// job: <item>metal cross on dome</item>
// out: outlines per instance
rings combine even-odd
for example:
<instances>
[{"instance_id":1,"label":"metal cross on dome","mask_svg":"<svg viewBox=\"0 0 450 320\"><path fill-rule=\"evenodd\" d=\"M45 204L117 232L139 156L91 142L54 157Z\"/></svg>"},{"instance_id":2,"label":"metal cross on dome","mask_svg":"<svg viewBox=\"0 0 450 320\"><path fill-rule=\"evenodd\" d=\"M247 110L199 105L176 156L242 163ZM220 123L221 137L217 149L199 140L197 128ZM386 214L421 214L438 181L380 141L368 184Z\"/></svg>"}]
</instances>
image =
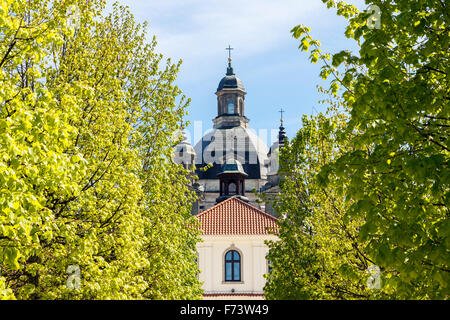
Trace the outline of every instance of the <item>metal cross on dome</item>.
<instances>
[{"instance_id":1,"label":"metal cross on dome","mask_svg":"<svg viewBox=\"0 0 450 320\"><path fill-rule=\"evenodd\" d=\"M228 50L229 52L229 60L231 60L231 50L234 50L234 48L231 48L230 44L229 47L224 50Z\"/></svg>"},{"instance_id":2,"label":"metal cross on dome","mask_svg":"<svg viewBox=\"0 0 450 320\"><path fill-rule=\"evenodd\" d=\"M285 109L284 111L282 107L280 111L279 111L281 115L281 122L283 122L283 114L285 111Z\"/></svg>"}]
</instances>

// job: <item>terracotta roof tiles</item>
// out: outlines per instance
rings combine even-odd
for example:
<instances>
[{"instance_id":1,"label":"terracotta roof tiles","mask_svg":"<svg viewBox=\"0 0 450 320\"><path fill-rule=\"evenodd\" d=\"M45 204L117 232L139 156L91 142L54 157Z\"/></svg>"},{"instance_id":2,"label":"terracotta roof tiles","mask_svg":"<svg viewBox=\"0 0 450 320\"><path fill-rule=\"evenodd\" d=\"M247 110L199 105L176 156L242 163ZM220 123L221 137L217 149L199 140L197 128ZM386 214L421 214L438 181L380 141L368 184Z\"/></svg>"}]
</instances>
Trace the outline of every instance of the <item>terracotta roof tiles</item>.
<instances>
[{"instance_id":1,"label":"terracotta roof tiles","mask_svg":"<svg viewBox=\"0 0 450 320\"><path fill-rule=\"evenodd\" d=\"M251 205L235 197L232 197L204 211L197 215L203 235L212 235L235 234L243 235L268 234L279 231L277 223L278 219Z\"/></svg>"}]
</instances>

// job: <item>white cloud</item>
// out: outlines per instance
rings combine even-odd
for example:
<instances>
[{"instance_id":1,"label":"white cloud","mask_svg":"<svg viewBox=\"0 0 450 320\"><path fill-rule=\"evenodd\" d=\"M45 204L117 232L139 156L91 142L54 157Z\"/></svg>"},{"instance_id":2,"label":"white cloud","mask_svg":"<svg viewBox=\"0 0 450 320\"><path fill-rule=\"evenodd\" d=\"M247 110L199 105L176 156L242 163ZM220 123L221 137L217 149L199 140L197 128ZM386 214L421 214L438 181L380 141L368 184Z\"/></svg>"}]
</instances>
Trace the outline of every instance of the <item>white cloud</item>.
<instances>
[{"instance_id":1,"label":"white cloud","mask_svg":"<svg viewBox=\"0 0 450 320\"><path fill-rule=\"evenodd\" d=\"M216 85L224 72L227 55L225 48L230 44L233 48L234 65L245 81L246 88L253 84L252 90L248 97L248 115L258 105L261 110L269 110L268 104L277 104L282 102L277 99L270 99L264 84L266 78L279 79L279 83L286 84L289 92L282 91L279 85L280 94L288 96L283 102L282 106L290 106L291 119L286 119L285 124L288 134L292 137L297 129L299 121L295 114L308 113L317 100L314 79L318 79L318 71L309 64L306 54L301 54L297 49L298 41L292 39L290 31L296 24L305 24L312 28L313 37L322 41L324 50L334 52L348 47L343 34L346 19L336 16L335 9L328 9L321 0L118 0L121 4L129 6L131 11L139 22L149 21L149 35L156 34L158 43L157 50L167 56L184 61L178 81L181 87L193 101L190 107L190 121L202 120L205 128L209 126L211 117L215 115L215 97L213 93ZM268 115L254 112L251 116L253 125L263 126L273 122L263 119ZM359 8L365 8L364 0L352 0ZM107 0L109 6L116 0ZM248 68L244 78L244 65Z\"/></svg>"},{"instance_id":2,"label":"white cloud","mask_svg":"<svg viewBox=\"0 0 450 320\"><path fill-rule=\"evenodd\" d=\"M225 2L214 0L207 5L199 7L191 18L197 28L194 32L190 30L180 35L185 40L185 44L194 43L201 47L205 45L211 50L199 50L196 54L208 55L212 53L223 53L224 44L231 42L234 47L239 48L239 54L244 57L271 49L275 45L290 38L289 31L298 20L322 4L309 1L306 7L303 1L289 0L276 1L258 0L237 1L233 0ZM164 42L170 47L176 44L170 40L173 35L165 34ZM182 45L177 51L184 47Z\"/></svg>"},{"instance_id":3,"label":"white cloud","mask_svg":"<svg viewBox=\"0 0 450 320\"><path fill-rule=\"evenodd\" d=\"M292 27L311 16L313 12L326 9L321 1L301 0L210 0L206 1L192 0L171 0L159 1L137 0L120 1L129 6L139 20L148 20L150 24L150 33L157 35L159 50L166 55L177 59L182 57L186 62L184 68L190 68L206 62L217 61L218 58L226 59L225 47L230 43L236 49L233 54L243 58L267 51L291 39L290 31Z\"/></svg>"}]
</instances>

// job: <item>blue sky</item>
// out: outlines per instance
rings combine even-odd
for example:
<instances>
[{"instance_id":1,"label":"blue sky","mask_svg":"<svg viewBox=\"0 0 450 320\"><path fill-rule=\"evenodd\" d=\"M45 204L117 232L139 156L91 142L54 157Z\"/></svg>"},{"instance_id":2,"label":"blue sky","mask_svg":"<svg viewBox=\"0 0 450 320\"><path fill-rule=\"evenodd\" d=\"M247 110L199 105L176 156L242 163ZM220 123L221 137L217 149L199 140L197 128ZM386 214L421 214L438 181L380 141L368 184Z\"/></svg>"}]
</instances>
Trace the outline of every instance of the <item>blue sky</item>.
<instances>
[{"instance_id":1,"label":"blue sky","mask_svg":"<svg viewBox=\"0 0 450 320\"><path fill-rule=\"evenodd\" d=\"M166 56L176 60L182 59L183 63L177 83L187 97L192 98L187 118L191 123L188 129L193 144L200 138L199 134L194 134L193 125L195 121L201 121L203 133L212 127L212 119L217 115L216 97L214 93L221 78L225 75L228 55L225 49L229 44L234 48L232 53L234 72L243 81L246 91L246 115L250 120L249 126L257 131L266 129L269 133L267 143L271 144L270 131L278 128L281 106L285 111L285 126L289 138L293 138L301 125L301 115L324 111L325 106L317 103L324 97L317 92L316 86L325 84L319 77L320 65L309 62L307 53L298 51L299 41L291 36L290 31L295 25L302 24L311 27L313 38L320 40L324 51L332 53L345 49L356 50L356 44L343 36L347 20L337 16L334 9L328 9L320 0L157 0L119 0L120 4L128 6L138 22L149 21L149 35L156 35L158 43L157 50ZM352 3L362 10L367 7L362 0L351 0L346 3ZM108 6L114 1L108 0Z\"/></svg>"}]
</instances>

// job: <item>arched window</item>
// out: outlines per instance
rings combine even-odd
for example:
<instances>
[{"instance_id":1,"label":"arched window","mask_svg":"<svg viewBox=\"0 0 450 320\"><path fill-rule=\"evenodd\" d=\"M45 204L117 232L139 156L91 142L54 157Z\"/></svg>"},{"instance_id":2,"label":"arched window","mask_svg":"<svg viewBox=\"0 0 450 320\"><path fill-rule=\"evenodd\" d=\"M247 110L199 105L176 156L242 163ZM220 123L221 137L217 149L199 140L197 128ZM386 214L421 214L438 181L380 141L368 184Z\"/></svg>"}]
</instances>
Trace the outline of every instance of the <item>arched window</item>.
<instances>
[{"instance_id":1,"label":"arched window","mask_svg":"<svg viewBox=\"0 0 450 320\"><path fill-rule=\"evenodd\" d=\"M235 112L235 107L234 100L230 99L229 98L227 105L228 103L227 113L230 114L234 114Z\"/></svg>"},{"instance_id":2,"label":"arched window","mask_svg":"<svg viewBox=\"0 0 450 320\"><path fill-rule=\"evenodd\" d=\"M235 250L231 250L226 253L225 258L225 281L241 281L241 257L239 253Z\"/></svg>"},{"instance_id":3,"label":"arched window","mask_svg":"<svg viewBox=\"0 0 450 320\"><path fill-rule=\"evenodd\" d=\"M236 194L237 190L237 188L236 183L232 182L230 182L228 186L228 191L230 195L232 195Z\"/></svg>"}]
</instances>

